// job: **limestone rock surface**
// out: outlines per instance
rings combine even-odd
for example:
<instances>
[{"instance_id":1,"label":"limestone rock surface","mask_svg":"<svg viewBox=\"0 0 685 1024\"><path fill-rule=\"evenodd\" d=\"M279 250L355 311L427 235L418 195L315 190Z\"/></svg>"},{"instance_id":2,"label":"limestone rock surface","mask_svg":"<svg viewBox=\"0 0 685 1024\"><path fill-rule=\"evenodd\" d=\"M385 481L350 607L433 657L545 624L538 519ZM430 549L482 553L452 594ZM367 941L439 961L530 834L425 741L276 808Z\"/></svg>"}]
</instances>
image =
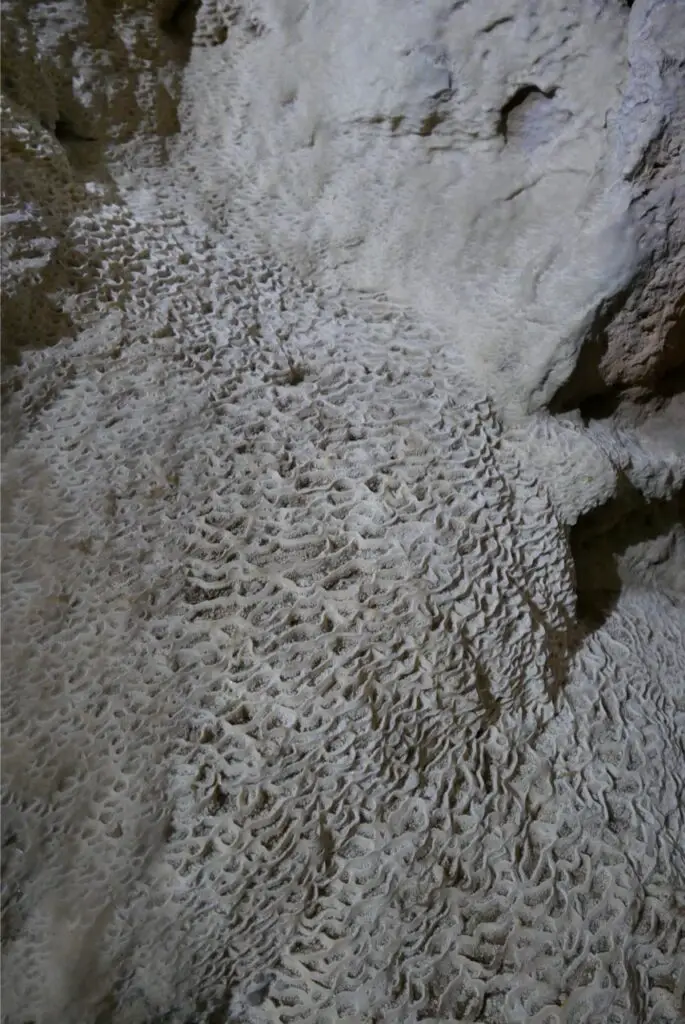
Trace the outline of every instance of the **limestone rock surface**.
<instances>
[{"instance_id":1,"label":"limestone rock surface","mask_svg":"<svg viewBox=\"0 0 685 1024\"><path fill-rule=\"evenodd\" d=\"M619 108L610 125L616 169L631 188L631 211L640 253L634 277L608 310L600 310L595 332L590 334L568 386L559 397L563 401L577 401L590 394L614 394L623 391L642 397L654 392L668 396L683 390L685 353L685 12L684 4L650 0L632 5L628 28L628 74Z\"/></svg>"},{"instance_id":2,"label":"limestone rock surface","mask_svg":"<svg viewBox=\"0 0 685 1024\"><path fill-rule=\"evenodd\" d=\"M611 390L667 388L672 372L683 366L684 224L683 118L685 6L665 0L582 0L398 3L393 0L254 2L237 17L235 4L213 1L202 6L198 18L226 18L227 38L219 50L195 52L188 79L190 101L197 113L195 163L213 207L226 208L260 228L267 245L320 279L412 308L444 331L445 342L461 350L503 405L529 411L554 401L563 408Z\"/></svg>"}]
</instances>

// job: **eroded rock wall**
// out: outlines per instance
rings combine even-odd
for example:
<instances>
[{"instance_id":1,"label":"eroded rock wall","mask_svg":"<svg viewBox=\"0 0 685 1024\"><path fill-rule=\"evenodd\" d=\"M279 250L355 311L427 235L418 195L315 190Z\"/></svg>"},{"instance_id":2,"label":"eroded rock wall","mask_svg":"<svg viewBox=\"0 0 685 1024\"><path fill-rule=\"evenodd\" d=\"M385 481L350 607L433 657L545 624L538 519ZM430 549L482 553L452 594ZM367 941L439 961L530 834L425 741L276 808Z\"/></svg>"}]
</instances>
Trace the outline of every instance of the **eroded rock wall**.
<instances>
[{"instance_id":1,"label":"eroded rock wall","mask_svg":"<svg viewBox=\"0 0 685 1024\"><path fill-rule=\"evenodd\" d=\"M445 343L460 349L503 406L531 411L554 401L567 407L612 389L651 389L685 361L682 327L683 276L683 5L660 0L521 3L512 1L399 5L382 0L341 5L333 2L250 3L237 17L235 4L214 1L201 8L198 19L224 19L227 39L217 50L195 52L187 83L197 145L190 155L213 207L249 221L282 256L326 282L413 308L444 331Z\"/></svg>"},{"instance_id":2,"label":"eroded rock wall","mask_svg":"<svg viewBox=\"0 0 685 1024\"><path fill-rule=\"evenodd\" d=\"M167 138L178 130L177 108L182 69L189 53L193 24L169 22L168 5L131 2L118 6L99 0L60 0L52 4L18 2L3 4L2 60L3 360L17 362L23 349L52 344L75 333L71 312L74 301L91 291L101 259L97 242L83 230L78 217L89 214L115 195L107 160L111 148L145 140L146 158L135 145L136 159L164 160Z\"/></svg>"}]
</instances>

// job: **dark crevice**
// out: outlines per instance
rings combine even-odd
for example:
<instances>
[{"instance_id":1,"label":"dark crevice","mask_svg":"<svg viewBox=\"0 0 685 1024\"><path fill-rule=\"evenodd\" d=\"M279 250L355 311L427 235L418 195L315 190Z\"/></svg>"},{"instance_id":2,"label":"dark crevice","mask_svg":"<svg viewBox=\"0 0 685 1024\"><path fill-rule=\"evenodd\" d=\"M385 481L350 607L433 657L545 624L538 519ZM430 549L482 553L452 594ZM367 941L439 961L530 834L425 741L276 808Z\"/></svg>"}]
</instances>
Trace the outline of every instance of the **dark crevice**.
<instances>
[{"instance_id":1,"label":"dark crevice","mask_svg":"<svg viewBox=\"0 0 685 1024\"><path fill-rule=\"evenodd\" d=\"M568 379L557 391L549 403L551 413L562 413L578 408L584 403L594 400L610 401L615 392L604 380L601 367L608 345L607 328L625 304L637 285L634 277L627 285L610 298L599 304L587 328L574 369Z\"/></svg>"},{"instance_id":2,"label":"dark crevice","mask_svg":"<svg viewBox=\"0 0 685 1024\"><path fill-rule=\"evenodd\" d=\"M645 285L651 268L643 267L618 291L599 305L587 327L573 371L567 380L556 392L549 404L551 413L564 413L579 408L586 418L595 418L594 408L602 408L601 418L606 418L607 410L616 409L624 399L643 403L655 399L666 399L685 393L685 293L679 296L673 306L659 355L658 366L651 374L647 373L637 382L631 382L629 378L614 387L607 383L602 365L608 350L608 329L633 294L638 293Z\"/></svg>"},{"instance_id":3,"label":"dark crevice","mask_svg":"<svg viewBox=\"0 0 685 1024\"><path fill-rule=\"evenodd\" d=\"M675 388L675 380L670 380L671 391L665 387L641 388L612 389L601 395L594 395L580 402L577 407L585 426L594 421L603 421L612 419L633 425L643 422L645 418L656 413L667 404L671 398L685 391L685 381L682 388Z\"/></svg>"},{"instance_id":4,"label":"dark crevice","mask_svg":"<svg viewBox=\"0 0 685 1024\"><path fill-rule=\"evenodd\" d=\"M685 364L658 378L652 390L655 395L660 398L670 398L680 395L685 394Z\"/></svg>"},{"instance_id":5,"label":"dark crevice","mask_svg":"<svg viewBox=\"0 0 685 1024\"><path fill-rule=\"evenodd\" d=\"M622 399L621 392L612 390L604 394L596 394L579 403L578 407L584 424L586 425L591 421L610 419L617 412L621 405Z\"/></svg>"},{"instance_id":6,"label":"dark crevice","mask_svg":"<svg viewBox=\"0 0 685 1024\"><path fill-rule=\"evenodd\" d=\"M533 96L539 96L545 99L552 99L557 92L556 88L545 90L540 89L539 87L531 84L526 84L516 89L514 93L501 109L497 125L497 133L503 137L506 143L509 136L509 120L514 111Z\"/></svg>"},{"instance_id":7,"label":"dark crevice","mask_svg":"<svg viewBox=\"0 0 685 1024\"><path fill-rule=\"evenodd\" d=\"M73 120L60 112L52 130L54 136L63 149L70 164L76 180L90 180L95 179L111 184L111 178L106 168L106 161L104 157L104 145L102 140L76 127Z\"/></svg>"},{"instance_id":8,"label":"dark crevice","mask_svg":"<svg viewBox=\"0 0 685 1024\"><path fill-rule=\"evenodd\" d=\"M197 15L203 0L179 0L171 9L169 13L160 21L160 29L176 47L179 59L186 63L189 59L196 27Z\"/></svg>"},{"instance_id":9,"label":"dark crevice","mask_svg":"<svg viewBox=\"0 0 685 1024\"><path fill-rule=\"evenodd\" d=\"M613 611L624 587L637 584L650 585L646 579L629 583L621 576L619 560L631 547L643 543L663 539L665 549L669 535L680 525L685 524L685 488L674 497L666 500L649 500L629 480L625 474L621 474L615 498L582 517L570 531L570 543L575 569L578 615L582 622L593 629L601 626Z\"/></svg>"},{"instance_id":10,"label":"dark crevice","mask_svg":"<svg viewBox=\"0 0 685 1024\"><path fill-rule=\"evenodd\" d=\"M502 26L502 25L512 23L516 19L511 15L504 15L497 18L485 26L481 30L482 34L487 34L491 32L495 29Z\"/></svg>"},{"instance_id":11,"label":"dark crevice","mask_svg":"<svg viewBox=\"0 0 685 1024\"><path fill-rule=\"evenodd\" d=\"M626 404L639 408L652 405L656 407L674 397L685 394L685 317L679 315L665 341L661 355L662 371L635 384L625 383L613 387L606 383L602 371L602 364L607 348L607 327L620 310L634 286L634 282L600 307L582 345L574 370L549 403L549 409L554 415L578 409L586 423L593 419L607 419Z\"/></svg>"},{"instance_id":12,"label":"dark crevice","mask_svg":"<svg viewBox=\"0 0 685 1024\"><path fill-rule=\"evenodd\" d=\"M594 396L580 403L578 407L585 425L594 420L605 420L613 418L616 423L621 422L633 426L658 416L670 407L672 400L681 399L685 394L685 365L662 375L650 382L620 390L614 389L603 396Z\"/></svg>"},{"instance_id":13,"label":"dark crevice","mask_svg":"<svg viewBox=\"0 0 685 1024\"><path fill-rule=\"evenodd\" d=\"M73 143L88 142L94 142L98 140L93 136L86 135L78 131L70 121L61 114L55 123L54 132L55 137L63 146L67 146Z\"/></svg>"},{"instance_id":14,"label":"dark crevice","mask_svg":"<svg viewBox=\"0 0 685 1024\"><path fill-rule=\"evenodd\" d=\"M161 20L160 25L161 30L170 36L191 42L195 30L197 14L201 5L201 0L178 0L169 13Z\"/></svg>"}]
</instances>

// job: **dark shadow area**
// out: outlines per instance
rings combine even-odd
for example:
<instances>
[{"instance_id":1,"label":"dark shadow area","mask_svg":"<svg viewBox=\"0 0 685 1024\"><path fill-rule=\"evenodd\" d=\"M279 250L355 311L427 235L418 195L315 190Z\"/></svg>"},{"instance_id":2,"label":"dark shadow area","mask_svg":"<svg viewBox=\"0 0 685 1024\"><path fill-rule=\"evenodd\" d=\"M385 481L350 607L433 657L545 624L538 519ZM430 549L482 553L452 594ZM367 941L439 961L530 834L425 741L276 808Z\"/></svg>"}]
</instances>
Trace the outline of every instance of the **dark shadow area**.
<instances>
[{"instance_id":1,"label":"dark shadow area","mask_svg":"<svg viewBox=\"0 0 685 1024\"><path fill-rule=\"evenodd\" d=\"M173 46L175 58L184 64L189 60L196 28L197 16L203 0L176 0L161 17L159 25L161 31Z\"/></svg>"},{"instance_id":2,"label":"dark shadow area","mask_svg":"<svg viewBox=\"0 0 685 1024\"><path fill-rule=\"evenodd\" d=\"M58 298L48 293L43 281L34 284L23 286L17 295L3 295L1 306L2 311L1 358L2 367L15 366L20 363L22 350L30 348L38 349L53 346L64 338L73 336L74 330L71 318L59 305Z\"/></svg>"},{"instance_id":3,"label":"dark shadow area","mask_svg":"<svg viewBox=\"0 0 685 1024\"><path fill-rule=\"evenodd\" d=\"M557 414L567 412L580 407L589 401L605 400L616 401L620 400L618 391L606 384L601 372L601 365L608 346L607 328L629 298L636 285L634 278L619 292L599 305L589 325L572 373L565 383L560 387L549 403L550 412Z\"/></svg>"},{"instance_id":4,"label":"dark shadow area","mask_svg":"<svg viewBox=\"0 0 685 1024\"><path fill-rule=\"evenodd\" d=\"M600 421L610 419L620 408L622 401L622 396L620 392L616 390L612 390L602 395L594 395L579 404L578 407L585 425L594 420Z\"/></svg>"},{"instance_id":5,"label":"dark shadow area","mask_svg":"<svg viewBox=\"0 0 685 1024\"><path fill-rule=\"evenodd\" d=\"M54 132L55 136L62 146L66 147L74 143L85 142L92 142L96 141L94 136L85 135L76 130L72 123L66 118L60 115L57 120L55 125Z\"/></svg>"},{"instance_id":6,"label":"dark shadow area","mask_svg":"<svg viewBox=\"0 0 685 1024\"><path fill-rule=\"evenodd\" d=\"M595 395L579 403L577 407L580 412L585 427L592 421L601 421L613 418L624 421L628 420L635 424L643 422L656 415L667 406L671 399L685 394L685 367L661 376L649 388L631 389L624 391L613 389L602 395Z\"/></svg>"},{"instance_id":7,"label":"dark shadow area","mask_svg":"<svg viewBox=\"0 0 685 1024\"><path fill-rule=\"evenodd\" d=\"M503 137L506 143L510 134L510 122L518 109L538 99L545 100L552 99L556 93L556 89L543 90L532 84L528 84L519 87L501 109L497 125L497 133Z\"/></svg>"},{"instance_id":8,"label":"dark shadow area","mask_svg":"<svg viewBox=\"0 0 685 1024\"><path fill-rule=\"evenodd\" d=\"M671 398L685 393L685 363L684 365L662 377L656 382L654 389L656 395L661 398ZM685 338L682 343L685 349Z\"/></svg>"},{"instance_id":9,"label":"dark shadow area","mask_svg":"<svg viewBox=\"0 0 685 1024\"><path fill-rule=\"evenodd\" d=\"M73 172L75 181L89 181L96 180L112 186L113 180L107 169L104 143L100 139L77 129L72 121L60 113L53 130L55 138L63 148Z\"/></svg>"},{"instance_id":10,"label":"dark shadow area","mask_svg":"<svg viewBox=\"0 0 685 1024\"><path fill-rule=\"evenodd\" d=\"M590 419L605 419L613 413L626 398L638 404L656 399L668 399L685 392L685 294L676 302L669 328L665 336L663 348L660 353L658 371L640 381L639 385L614 387L606 383L601 368L608 346L607 328L624 306L632 293L641 288L646 272L640 272L619 292L599 306L587 331L572 374L556 393L549 404L550 413L559 414L579 408L586 422Z\"/></svg>"},{"instance_id":11,"label":"dark shadow area","mask_svg":"<svg viewBox=\"0 0 685 1024\"><path fill-rule=\"evenodd\" d=\"M22 375L15 369L20 367L23 352L57 346L62 341L73 338L77 332L71 315L65 307L64 299L66 295L84 294L90 291L101 270L97 260L86 257L75 249L71 239L65 237L58 245L48 266L39 277L20 280L12 293L5 287L0 302L2 329L0 336L0 365L2 369L2 400L3 408L11 396L22 389ZM91 300L87 300L87 307L92 308Z\"/></svg>"},{"instance_id":12,"label":"dark shadow area","mask_svg":"<svg viewBox=\"0 0 685 1024\"><path fill-rule=\"evenodd\" d=\"M619 571L619 558L635 545L666 538L676 526L685 524L685 488L670 500L647 500L623 474L619 482L618 493L610 502L582 517L570 532L570 546L574 562L579 619L588 627L596 629L604 623L615 607L622 589L626 584Z\"/></svg>"}]
</instances>

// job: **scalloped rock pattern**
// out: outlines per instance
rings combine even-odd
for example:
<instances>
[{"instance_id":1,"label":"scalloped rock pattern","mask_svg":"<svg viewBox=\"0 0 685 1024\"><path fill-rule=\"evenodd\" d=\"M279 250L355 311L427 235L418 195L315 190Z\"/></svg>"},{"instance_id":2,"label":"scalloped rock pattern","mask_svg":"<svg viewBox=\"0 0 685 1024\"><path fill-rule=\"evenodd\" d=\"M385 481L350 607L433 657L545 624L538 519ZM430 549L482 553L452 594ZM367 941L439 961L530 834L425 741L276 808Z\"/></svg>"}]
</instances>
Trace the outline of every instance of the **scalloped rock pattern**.
<instances>
[{"instance_id":1,"label":"scalloped rock pattern","mask_svg":"<svg viewBox=\"0 0 685 1024\"><path fill-rule=\"evenodd\" d=\"M72 96L69 41L86 39L87 12L116 35L111 107L98 94L68 114L75 133L154 123L155 45L185 50L181 27L162 45L156 27L179 14L174 5L136 2L112 18L109 6L60 3L33 14L36 81L21 93L45 98L46 112L10 100L3 123L16 161L4 255L29 336L51 320L33 298L46 295L69 321L64 340L11 370L3 410L2 1024L411 1024L456 1021L494 1024L681 1024L685 999L685 536L678 496L685 474L677 403L639 429L540 414L505 426L462 349L380 294L356 303L337 286L326 292L266 255L255 225L212 210L183 140L175 163L153 170L161 151L119 150L107 181L76 155L82 140L52 131ZM620 541L617 558L571 550L568 528L626 488L657 501L663 522ZM524 162L569 127L558 98L544 82L512 109L507 142ZM449 79L442 53L426 45L412 54L404 99L418 101L402 131L437 141L442 123L425 126ZM228 4L207 2L198 14L195 43L206 68L219 67L228 32L258 43L266 26ZM584 583L603 598L593 625L577 620L575 575L584 558ZM220 172L226 154L203 137L206 173ZM286 22L297 33L297 6L285 6Z\"/></svg>"},{"instance_id":2,"label":"scalloped rock pattern","mask_svg":"<svg viewBox=\"0 0 685 1024\"><path fill-rule=\"evenodd\" d=\"M5 459L4 758L4 1021L14 1022L181 1022L547 1021L679 1022L685 945L682 779L685 715L685 615L676 598L628 589L602 627L587 637L575 625L572 568L560 521L529 465L525 447L506 438L490 405L441 346L403 316L373 325L212 231L189 208L182 213L163 175L79 223L100 248L100 316L84 296L83 329L76 343L26 357L22 424Z\"/></svg>"}]
</instances>

